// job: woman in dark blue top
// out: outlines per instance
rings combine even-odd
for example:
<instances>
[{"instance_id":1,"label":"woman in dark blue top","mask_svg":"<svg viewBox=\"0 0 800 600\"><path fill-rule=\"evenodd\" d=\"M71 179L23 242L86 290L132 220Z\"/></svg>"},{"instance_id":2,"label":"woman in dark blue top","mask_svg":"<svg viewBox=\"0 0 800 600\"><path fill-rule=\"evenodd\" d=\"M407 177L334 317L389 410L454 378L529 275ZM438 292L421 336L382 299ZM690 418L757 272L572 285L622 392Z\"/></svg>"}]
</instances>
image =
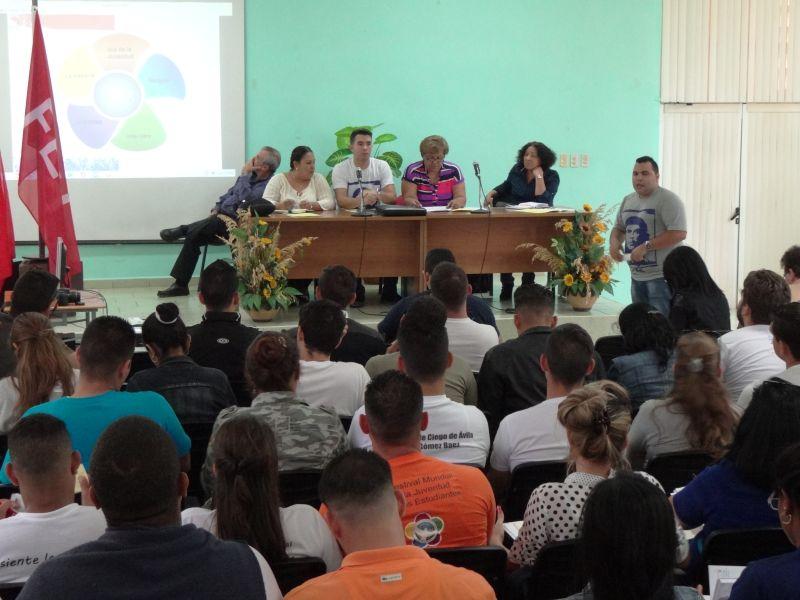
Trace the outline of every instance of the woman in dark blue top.
<instances>
[{"instance_id":1,"label":"woman in dark blue top","mask_svg":"<svg viewBox=\"0 0 800 600\"><path fill-rule=\"evenodd\" d=\"M538 202L552 206L560 181L558 173L552 169L556 159L555 153L542 142L533 141L527 143L519 150L516 163L511 169L505 181L487 194L487 202L495 206L516 205L525 202ZM513 273L501 273L502 287L500 300L511 300L514 284ZM534 273L523 273L522 281L523 285L533 283Z\"/></svg>"}]
</instances>

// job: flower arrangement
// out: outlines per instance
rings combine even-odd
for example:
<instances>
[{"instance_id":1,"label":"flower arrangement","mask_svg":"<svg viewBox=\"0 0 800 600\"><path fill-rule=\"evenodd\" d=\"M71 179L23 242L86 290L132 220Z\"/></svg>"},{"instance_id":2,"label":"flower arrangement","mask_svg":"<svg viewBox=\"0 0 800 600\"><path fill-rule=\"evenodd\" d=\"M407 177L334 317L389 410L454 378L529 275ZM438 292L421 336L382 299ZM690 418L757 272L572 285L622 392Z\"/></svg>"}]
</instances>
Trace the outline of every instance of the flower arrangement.
<instances>
[{"instance_id":1,"label":"flower arrangement","mask_svg":"<svg viewBox=\"0 0 800 600\"><path fill-rule=\"evenodd\" d=\"M219 237L230 247L239 279L239 291L242 307L248 310L265 310L281 308L286 309L294 303L301 292L288 285L288 273L295 263L295 256L305 248L309 246L315 238L305 237L285 247L279 247L280 227L246 210L238 210L236 219L221 214L217 216L226 223L228 238Z\"/></svg>"},{"instance_id":2,"label":"flower arrangement","mask_svg":"<svg viewBox=\"0 0 800 600\"><path fill-rule=\"evenodd\" d=\"M550 283L551 287L558 287L560 295L588 296L593 295L598 296L606 290L613 294L613 285L617 281L611 278L613 262L610 256L605 253L605 238L603 234L610 228L607 224L608 211L603 204L595 210L588 204L583 204L583 211L577 211L572 219L561 219L554 225L561 234L553 238L549 249L537 244L523 244L517 248L533 249L532 261L541 260L547 264L554 276Z\"/></svg>"}]
</instances>

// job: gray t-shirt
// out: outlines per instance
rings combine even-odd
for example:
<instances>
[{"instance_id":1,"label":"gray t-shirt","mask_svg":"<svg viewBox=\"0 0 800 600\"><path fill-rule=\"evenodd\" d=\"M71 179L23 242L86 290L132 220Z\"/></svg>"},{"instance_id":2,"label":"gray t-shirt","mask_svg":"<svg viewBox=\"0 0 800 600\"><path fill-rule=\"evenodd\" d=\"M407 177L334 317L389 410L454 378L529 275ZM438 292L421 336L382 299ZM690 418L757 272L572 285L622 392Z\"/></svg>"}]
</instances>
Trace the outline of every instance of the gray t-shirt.
<instances>
[{"instance_id":1,"label":"gray t-shirt","mask_svg":"<svg viewBox=\"0 0 800 600\"><path fill-rule=\"evenodd\" d=\"M668 230L687 231L686 218L683 202L671 191L659 187L649 197L643 198L634 192L624 198L616 219L615 228L624 234L623 253L629 253L636 247ZM647 281L663 277L663 264L665 257L678 245L648 252L640 263L629 263L633 280Z\"/></svg>"},{"instance_id":2,"label":"gray t-shirt","mask_svg":"<svg viewBox=\"0 0 800 600\"><path fill-rule=\"evenodd\" d=\"M688 429L690 425L690 418L677 406L668 404L668 399L657 399L644 402L632 423L628 436L627 455L633 469L643 469L650 460L659 454L692 450L691 444L688 438Z\"/></svg>"}]
</instances>

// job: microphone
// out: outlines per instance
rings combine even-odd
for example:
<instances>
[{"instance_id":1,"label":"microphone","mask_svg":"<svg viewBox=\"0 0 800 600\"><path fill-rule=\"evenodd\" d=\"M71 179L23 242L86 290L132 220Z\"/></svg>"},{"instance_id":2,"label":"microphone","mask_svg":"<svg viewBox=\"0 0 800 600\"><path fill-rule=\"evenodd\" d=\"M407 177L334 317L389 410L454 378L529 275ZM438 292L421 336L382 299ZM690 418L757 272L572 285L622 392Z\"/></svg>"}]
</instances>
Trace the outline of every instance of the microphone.
<instances>
[{"instance_id":1,"label":"microphone","mask_svg":"<svg viewBox=\"0 0 800 600\"><path fill-rule=\"evenodd\" d=\"M362 181L362 172L361 168L356 168L356 177L358 182L360 193L360 202L358 210L352 212L353 216L359 216L361 217L372 216L373 213L365 208L364 199L364 191Z\"/></svg>"},{"instance_id":2,"label":"microphone","mask_svg":"<svg viewBox=\"0 0 800 600\"><path fill-rule=\"evenodd\" d=\"M478 180L479 184L479 208L471 211L470 212L474 214L479 214L488 213L491 211L487 208L486 201L486 197L483 191L480 169L479 161L473 161L473 166L475 175Z\"/></svg>"},{"instance_id":3,"label":"microphone","mask_svg":"<svg viewBox=\"0 0 800 600\"><path fill-rule=\"evenodd\" d=\"M478 162L474 160L473 165L473 166L476 177L480 177L480 166Z\"/></svg>"},{"instance_id":4,"label":"microphone","mask_svg":"<svg viewBox=\"0 0 800 600\"><path fill-rule=\"evenodd\" d=\"M362 170L359 168L357 168L356 171L356 176L359 183L360 184L362 180Z\"/></svg>"}]
</instances>

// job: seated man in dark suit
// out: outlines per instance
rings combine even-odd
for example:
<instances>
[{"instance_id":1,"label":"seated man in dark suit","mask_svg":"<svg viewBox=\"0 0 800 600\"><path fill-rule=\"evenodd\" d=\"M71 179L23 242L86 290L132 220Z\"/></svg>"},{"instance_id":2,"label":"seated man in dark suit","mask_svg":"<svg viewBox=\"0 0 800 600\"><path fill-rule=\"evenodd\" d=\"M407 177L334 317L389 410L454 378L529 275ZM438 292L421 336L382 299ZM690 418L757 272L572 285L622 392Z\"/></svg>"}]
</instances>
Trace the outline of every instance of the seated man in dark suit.
<instances>
[{"instance_id":1,"label":"seated man in dark suit","mask_svg":"<svg viewBox=\"0 0 800 600\"><path fill-rule=\"evenodd\" d=\"M261 202L266 185L279 166L281 158L279 152L273 148L266 146L246 164L235 183L218 201L208 217L190 224L162 230L159 235L164 241L171 242L184 238L183 246L170 274L176 280L168 288L158 291L158 297L189 296L188 283L192 276L199 256L201 247L218 240L218 236L225 236L227 232L226 224L216 216L220 214L235 218L237 210Z\"/></svg>"}]
</instances>

